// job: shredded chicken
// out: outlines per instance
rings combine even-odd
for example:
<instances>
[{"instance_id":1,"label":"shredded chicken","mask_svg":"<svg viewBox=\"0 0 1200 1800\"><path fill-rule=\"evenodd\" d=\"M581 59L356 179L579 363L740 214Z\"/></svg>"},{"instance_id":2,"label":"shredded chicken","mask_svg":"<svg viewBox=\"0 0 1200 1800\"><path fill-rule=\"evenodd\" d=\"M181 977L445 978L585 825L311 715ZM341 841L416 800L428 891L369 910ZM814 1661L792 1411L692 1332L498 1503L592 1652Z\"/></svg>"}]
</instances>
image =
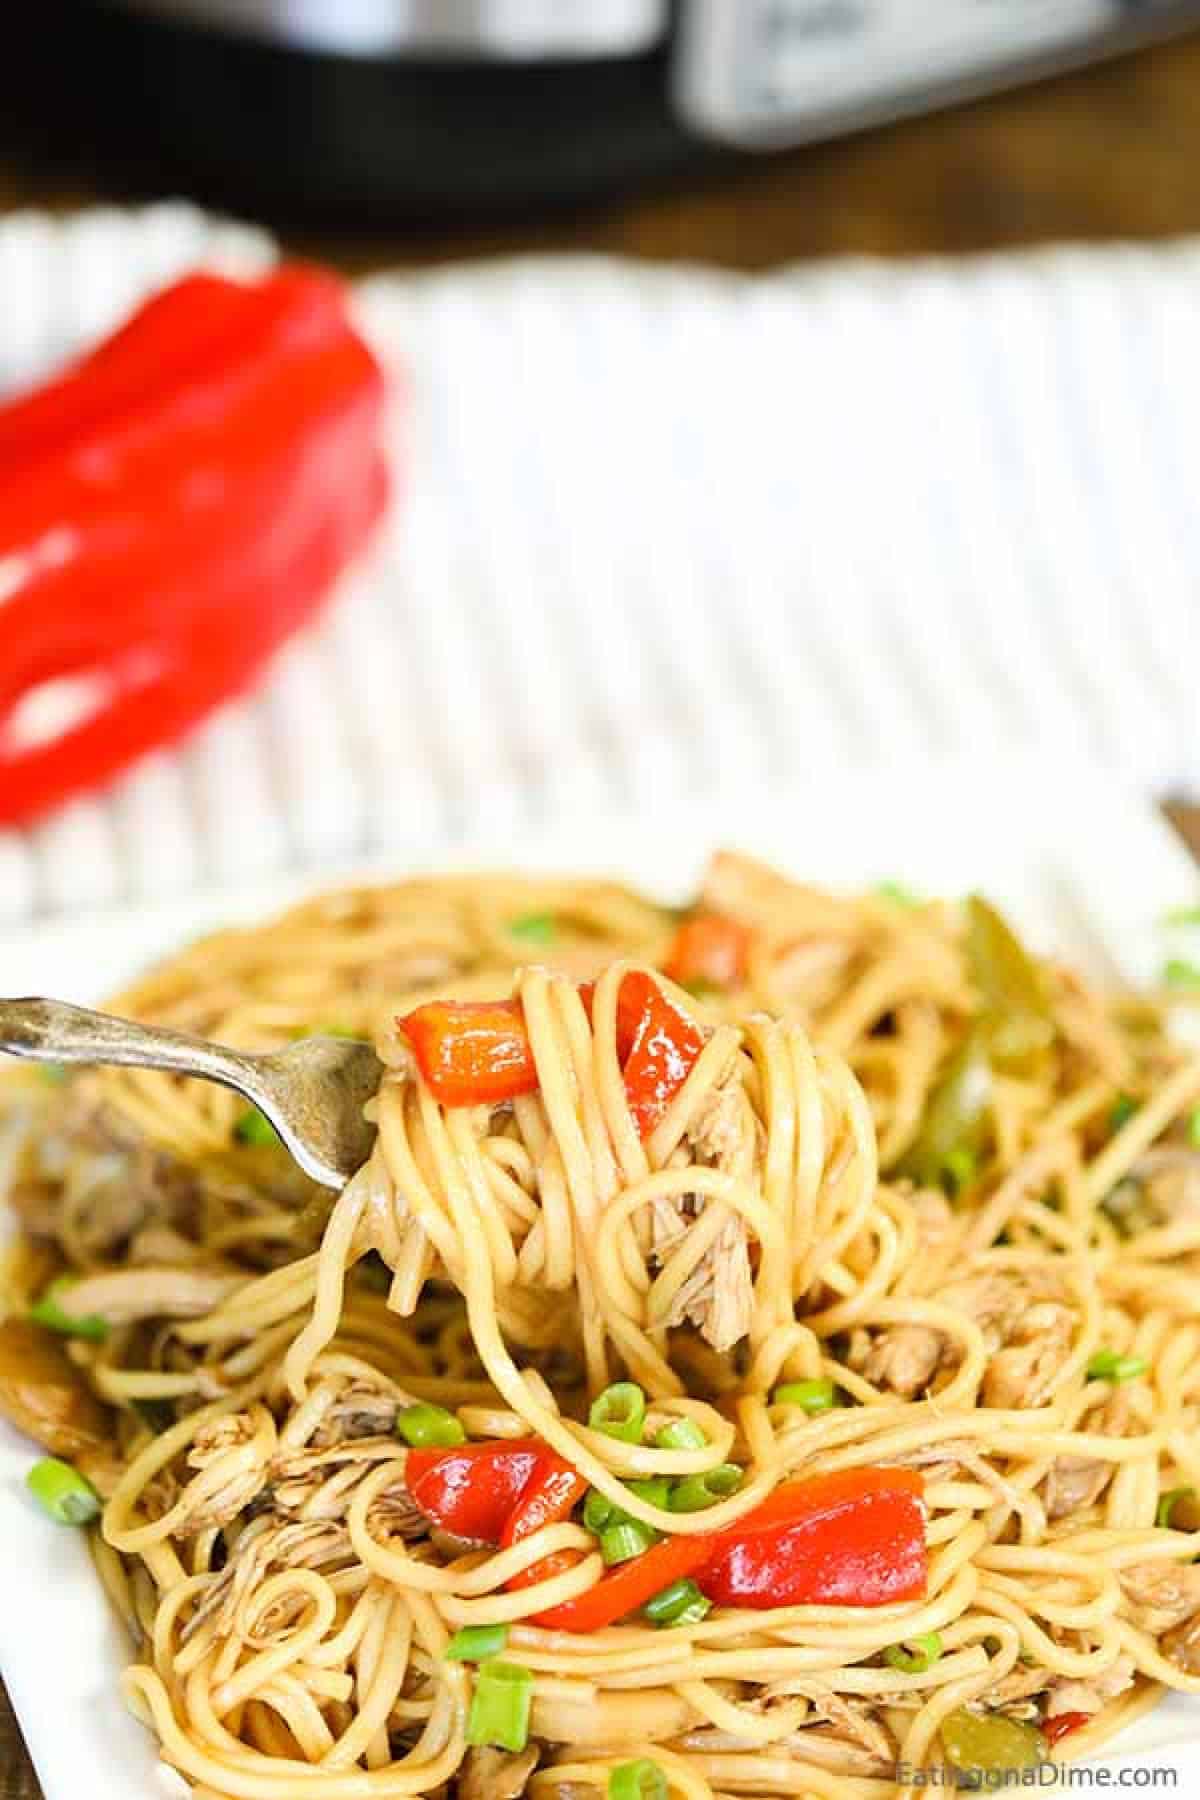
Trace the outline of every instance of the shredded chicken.
<instances>
[{"instance_id":1,"label":"shredded chicken","mask_svg":"<svg viewBox=\"0 0 1200 1800\"><path fill-rule=\"evenodd\" d=\"M1132 1166L1129 1177L1140 1184L1142 1201L1152 1223L1164 1225L1186 1221L1200 1215L1200 1152L1182 1146L1160 1145L1145 1152Z\"/></svg>"},{"instance_id":2,"label":"shredded chicken","mask_svg":"<svg viewBox=\"0 0 1200 1800\"><path fill-rule=\"evenodd\" d=\"M941 1481L952 1480L958 1476L964 1465L963 1459L972 1455L972 1447L968 1440L955 1439L920 1447L895 1458L897 1465L923 1469L927 1487Z\"/></svg>"},{"instance_id":3,"label":"shredded chicken","mask_svg":"<svg viewBox=\"0 0 1200 1800\"><path fill-rule=\"evenodd\" d=\"M919 1188L908 1195L908 1202L916 1221L918 1244L922 1250L930 1250L942 1244L951 1233L954 1223L954 1212L946 1196L939 1189Z\"/></svg>"},{"instance_id":4,"label":"shredded chicken","mask_svg":"<svg viewBox=\"0 0 1200 1800\"><path fill-rule=\"evenodd\" d=\"M1130 1050L1098 994L1073 969L1057 963L1046 965L1053 991L1053 1004L1056 1027L1070 1050L1088 1070L1098 1070L1119 1087L1128 1079L1130 1068Z\"/></svg>"},{"instance_id":5,"label":"shredded chicken","mask_svg":"<svg viewBox=\"0 0 1200 1800\"><path fill-rule=\"evenodd\" d=\"M1189 1675L1195 1676L1200 1675L1200 1613L1197 1613L1177 1627L1165 1633L1160 1641L1160 1647L1164 1655L1174 1662Z\"/></svg>"},{"instance_id":6,"label":"shredded chicken","mask_svg":"<svg viewBox=\"0 0 1200 1800\"><path fill-rule=\"evenodd\" d=\"M1130 1604L1130 1618L1135 1626L1157 1638L1200 1612L1200 1565L1163 1560L1151 1560L1131 1565L1118 1572L1121 1585Z\"/></svg>"},{"instance_id":7,"label":"shredded chicken","mask_svg":"<svg viewBox=\"0 0 1200 1800\"><path fill-rule=\"evenodd\" d=\"M276 1522L269 1514L253 1521L239 1537L236 1549L223 1570L214 1575L205 1593L183 1627L182 1637L185 1642L209 1619L215 1617L218 1636L227 1636L234 1630L237 1613L244 1598L275 1570L298 1567L320 1569L349 1565L355 1559L345 1526L324 1521Z\"/></svg>"},{"instance_id":8,"label":"shredded chicken","mask_svg":"<svg viewBox=\"0 0 1200 1800\"><path fill-rule=\"evenodd\" d=\"M894 1764L896 1752L895 1740L870 1703L851 1699L814 1684L806 1690L819 1723L813 1728L804 1728L803 1741L808 1743L814 1735L844 1740L866 1752L872 1762L886 1768ZM825 1723L832 1729L828 1733L824 1728Z\"/></svg>"},{"instance_id":9,"label":"shredded chicken","mask_svg":"<svg viewBox=\"0 0 1200 1800\"><path fill-rule=\"evenodd\" d=\"M521 1800L540 1756L535 1746L513 1755L491 1747L470 1749L457 1777L457 1800Z\"/></svg>"},{"instance_id":10,"label":"shredded chicken","mask_svg":"<svg viewBox=\"0 0 1200 1800\"><path fill-rule=\"evenodd\" d=\"M1114 1472L1114 1464L1093 1458L1066 1456L1055 1459L1041 1489L1048 1519L1056 1520L1095 1504L1109 1484ZM1123 1436L1130 1422L1131 1409L1127 1392L1118 1385L1086 1428L1107 1436Z\"/></svg>"},{"instance_id":11,"label":"shredded chicken","mask_svg":"<svg viewBox=\"0 0 1200 1800\"><path fill-rule=\"evenodd\" d=\"M1042 1301L1062 1301L1064 1294L1061 1278L1055 1271L1030 1268L1012 1274L991 1272L948 1285L938 1296L940 1300L963 1311L981 1328L990 1350L997 1351L1011 1340L1027 1342L1026 1336L1016 1337L1032 1305Z\"/></svg>"},{"instance_id":12,"label":"shredded chicken","mask_svg":"<svg viewBox=\"0 0 1200 1800\"><path fill-rule=\"evenodd\" d=\"M981 1328L992 1355L981 1386L983 1404L1004 1409L1036 1405L1043 1401L1069 1350L1074 1328L1074 1314L1063 1302L1058 1275L1023 1271L1014 1275L991 1273L950 1284L938 1293L939 1302L956 1308ZM958 1350L942 1331L923 1325L897 1325L874 1335L859 1330L852 1335L847 1359L874 1384L909 1400L931 1388L940 1372L957 1364Z\"/></svg>"},{"instance_id":13,"label":"shredded chicken","mask_svg":"<svg viewBox=\"0 0 1200 1800\"><path fill-rule=\"evenodd\" d=\"M273 1460L270 1469L272 1506L280 1513L309 1520L342 1520L355 1487L380 1462L396 1458L398 1446L393 1438L360 1439L349 1441L345 1446L293 1452ZM376 1497L368 1514L372 1529L384 1535L413 1539L427 1533L428 1521L412 1500L402 1481L397 1480Z\"/></svg>"},{"instance_id":14,"label":"shredded chicken","mask_svg":"<svg viewBox=\"0 0 1200 1800\"><path fill-rule=\"evenodd\" d=\"M119 1117L95 1103L86 1080L74 1084L54 1116L51 1128L42 1133L7 1196L27 1232L36 1237L58 1241L64 1212L69 1210L71 1242L91 1258L104 1261L122 1256L135 1233L150 1224L166 1224L194 1239L201 1187L196 1170L135 1136Z\"/></svg>"},{"instance_id":15,"label":"shredded chicken","mask_svg":"<svg viewBox=\"0 0 1200 1800\"><path fill-rule=\"evenodd\" d=\"M946 1339L940 1331L923 1325L912 1324L892 1327L876 1337L869 1347L856 1345L852 1351L852 1361L869 1382L910 1400L926 1389L939 1367L946 1347Z\"/></svg>"},{"instance_id":16,"label":"shredded chicken","mask_svg":"<svg viewBox=\"0 0 1200 1800\"><path fill-rule=\"evenodd\" d=\"M1134 1685L1135 1666L1131 1657L1121 1656L1102 1674L1084 1679L1057 1677L1051 1682L1045 1716L1051 1718L1068 1713L1094 1714Z\"/></svg>"},{"instance_id":17,"label":"shredded chicken","mask_svg":"<svg viewBox=\"0 0 1200 1800\"><path fill-rule=\"evenodd\" d=\"M987 1709L1007 1712L1012 1716L1025 1719L1037 1716L1038 1709L1032 1702L1046 1690L1052 1678L1044 1668L1017 1662L1009 1672L991 1687L978 1696L978 1702Z\"/></svg>"},{"instance_id":18,"label":"shredded chicken","mask_svg":"<svg viewBox=\"0 0 1200 1800\"><path fill-rule=\"evenodd\" d=\"M1054 1461L1043 1485L1043 1495L1048 1519L1055 1520L1092 1506L1100 1497L1112 1477L1114 1464L1081 1457L1065 1456Z\"/></svg>"},{"instance_id":19,"label":"shredded chicken","mask_svg":"<svg viewBox=\"0 0 1200 1800\"><path fill-rule=\"evenodd\" d=\"M1001 1409L1012 1409L1036 1406L1046 1399L1052 1384L1070 1349L1074 1326L1074 1314L1064 1306L1048 1301L1032 1305L1012 1329L1007 1346L992 1357L984 1376L981 1393L984 1405Z\"/></svg>"},{"instance_id":20,"label":"shredded chicken","mask_svg":"<svg viewBox=\"0 0 1200 1800\"><path fill-rule=\"evenodd\" d=\"M350 1439L388 1435L394 1431L399 1402L394 1396L364 1383L354 1383L345 1389L332 1404L311 1440L314 1447L322 1448Z\"/></svg>"},{"instance_id":21,"label":"shredded chicken","mask_svg":"<svg viewBox=\"0 0 1200 1800\"><path fill-rule=\"evenodd\" d=\"M706 869L700 898L705 909L753 922L767 923L782 910L790 912L799 896L809 902L818 916L825 915L845 928L844 912L840 914L828 896L816 890L799 886L764 863L737 851L717 850Z\"/></svg>"},{"instance_id":22,"label":"shredded chicken","mask_svg":"<svg viewBox=\"0 0 1200 1800\"><path fill-rule=\"evenodd\" d=\"M211 1261L211 1255L201 1243L191 1240L171 1225L158 1222L152 1222L139 1228L129 1239L124 1258L130 1265L163 1264L181 1265L201 1261Z\"/></svg>"},{"instance_id":23,"label":"shredded chicken","mask_svg":"<svg viewBox=\"0 0 1200 1800\"><path fill-rule=\"evenodd\" d=\"M187 1454L187 1466L200 1473L223 1467L228 1477L215 1490L197 1496L195 1506L188 1509L186 1528L191 1532L226 1524L238 1516L263 1491L274 1434L274 1424L266 1409L259 1404L246 1412L226 1415L199 1429ZM185 1497L195 1488L194 1482L185 1491Z\"/></svg>"},{"instance_id":24,"label":"shredded chicken","mask_svg":"<svg viewBox=\"0 0 1200 1800\"><path fill-rule=\"evenodd\" d=\"M244 1274L207 1268L146 1267L118 1270L85 1277L58 1297L63 1311L77 1317L100 1316L113 1326L150 1318L198 1318L210 1312L248 1279Z\"/></svg>"},{"instance_id":25,"label":"shredded chicken","mask_svg":"<svg viewBox=\"0 0 1200 1800\"><path fill-rule=\"evenodd\" d=\"M753 1312L753 1281L745 1223L739 1214L730 1214L709 1248L680 1288L667 1321L671 1326L690 1320L717 1351L726 1351L748 1334ZM687 1136L696 1159L719 1168L732 1169L753 1157L756 1125L740 1081L728 1081L715 1086L705 1098ZM662 1260L679 1243L695 1213L683 1205L655 1218L655 1251Z\"/></svg>"}]
</instances>

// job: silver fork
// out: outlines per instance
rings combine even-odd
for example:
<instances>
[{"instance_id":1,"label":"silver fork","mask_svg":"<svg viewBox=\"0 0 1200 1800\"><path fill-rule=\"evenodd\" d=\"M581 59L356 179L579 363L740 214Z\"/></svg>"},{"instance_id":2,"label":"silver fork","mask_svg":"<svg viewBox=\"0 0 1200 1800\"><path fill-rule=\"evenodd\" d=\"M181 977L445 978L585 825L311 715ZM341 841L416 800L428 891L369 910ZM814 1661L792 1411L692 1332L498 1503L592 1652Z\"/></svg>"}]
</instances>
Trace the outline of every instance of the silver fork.
<instances>
[{"instance_id":1,"label":"silver fork","mask_svg":"<svg viewBox=\"0 0 1200 1800\"><path fill-rule=\"evenodd\" d=\"M39 1062L136 1066L200 1078L234 1089L263 1112L299 1166L323 1186L340 1189L369 1156L376 1130L363 1116L364 1106L377 1090L385 1070L368 1043L331 1036L307 1037L273 1053L248 1053L165 1028L156 1027L44 998L0 999L0 1052Z\"/></svg>"}]
</instances>

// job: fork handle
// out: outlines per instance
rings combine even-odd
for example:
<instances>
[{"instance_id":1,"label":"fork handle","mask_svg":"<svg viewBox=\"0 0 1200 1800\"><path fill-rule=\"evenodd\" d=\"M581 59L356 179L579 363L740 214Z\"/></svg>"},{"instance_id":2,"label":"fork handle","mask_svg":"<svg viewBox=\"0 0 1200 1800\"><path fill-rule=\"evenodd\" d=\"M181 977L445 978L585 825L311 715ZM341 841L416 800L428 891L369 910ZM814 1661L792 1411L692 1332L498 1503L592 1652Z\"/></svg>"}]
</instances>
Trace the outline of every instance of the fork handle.
<instances>
[{"instance_id":1,"label":"fork handle","mask_svg":"<svg viewBox=\"0 0 1200 1800\"><path fill-rule=\"evenodd\" d=\"M31 997L0 999L0 1051L34 1061L135 1066L200 1077L246 1092L256 1086L257 1058L169 1028L151 1026L58 1001Z\"/></svg>"}]
</instances>

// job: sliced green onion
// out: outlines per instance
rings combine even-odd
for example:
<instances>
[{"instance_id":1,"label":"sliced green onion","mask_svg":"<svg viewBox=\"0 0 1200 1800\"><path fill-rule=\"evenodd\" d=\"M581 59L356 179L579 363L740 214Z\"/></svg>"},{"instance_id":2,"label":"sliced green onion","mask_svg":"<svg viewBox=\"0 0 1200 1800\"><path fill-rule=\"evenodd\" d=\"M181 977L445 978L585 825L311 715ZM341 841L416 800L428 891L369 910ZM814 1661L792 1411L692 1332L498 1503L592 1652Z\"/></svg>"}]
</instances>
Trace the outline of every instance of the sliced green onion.
<instances>
[{"instance_id":1,"label":"sliced green onion","mask_svg":"<svg viewBox=\"0 0 1200 1800\"><path fill-rule=\"evenodd\" d=\"M600 1535L609 1527L630 1521L630 1516L596 1489L590 1489L584 1503L583 1522L586 1528ZM648 1504L665 1511L668 1507L672 1483L665 1476L627 1482L630 1492Z\"/></svg>"},{"instance_id":2,"label":"sliced green onion","mask_svg":"<svg viewBox=\"0 0 1200 1800\"><path fill-rule=\"evenodd\" d=\"M1162 1495L1159 1501L1156 1513L1156 1523L1159 1527L1189 1530L1200 1528L1200 1507L1193 1505L1188 1508L1189 1513L1197 1519L1198 1523L1194 1525L1181 1521L1178 1525L1174 1525L1172 1516L1176 1508L1186 1502L1196 1502L1196 1489L1191 1486L1179 1486Z\"/></svg>"},{"instance_id":3,"label":"sliced green onion","mask_svg":"<svg viewBox=\"0 0 1200 1800\"><path fill-rule=\"evenodd\" d=\"M606 1527L600 1534L600 1550L606 1566L614 1566L630 1560L644 1553L656 1541L657 1535L652 1529L633 1519L623 1519Z\"/></svg>"},{"instance_id":4,"label":"sliced green onion","mask_svg":"<svg viewBox=\"0 0 1200 1800\"><path fill-rule=\"evenodd\" d=\"M607 1795L609 1800L668 1800L669 1793L667 1779L660 1766L650 1759L640 1759L614 1767L610 1772Z\"/></svg>"},{"instance_id":5,"label":"sliced green onion","mask_svg":"<svg viewBox=\"0 0 1200 1800\"><path fill-rule=\"evenodd\" d=\"M696 1450L706 1447L708 1440L702 1428L693 1420L687 1417L679 1417L671 1420L657 1431L654 1440L655 1447L670 1450Z\"/></svg>"},{"instance_id":6,"label":"sliced green onion","mask_svg":"<svg viewBox=\"0 0 1200 1800\"><path fill-rule=\"evenodd\" d=\"M533 944L546 945L553 943L556 935L555 921L552 914L543 912L522 915L512 920L509 925L510 936Z\"/></svg>"},{"instance_id":7,"label":"sliced green onion","mask_svg":"<svg viewBox=\"0 0 1200 1800\"><path fill-rule=\"evenodd\" d=\"M837 1406L836 1388L832 1379L816 1378L782 1384L773 1391L772 1404L796 1406L812 1415Z\"/></svg>"},{"instance_id":8,"label":"sliced green onion","mask_svg":"<svg viewBox=\"0 0 1200 1800\"><path fill-rule=\"evenodd\" d=\"M879 897L890 900L896 905L906 908L914 908L922 904L921 898L912 889L897 881L887 880L876 884L875 892Z\"/></svg>"},{"instance_id":9,"label":"sliced green onion","mask_svg":"<svg viewBox=\"0 0 1200 1800\"><path fill-rule=\"evenodd\" d=\"M692 1579L681 1579L672 1583L644 1604L643 1610L644 1616L659 1626L699 1623L711 1609L711 1604Z\"/></svg>"},{"instance_id":10,"label":"sliced green onion","mask_svg":"<svg viewBox=\"0 0 1200 1800\"><path fill-rule=\"evenodd\" d=\"M37 1462L29 1471L26 1478L27 1487L44 1511L58 1523L73 1526L86 1524L98 1516L101 1510L101 1501L91 1484L68 1463L52 1457L46 1457Z\"/></svg>"},{"instance_id":11,"label":"sliced green onion","mask_svg":"<svg viewBox=\"0 0 1200 1800\"><path fill-rule=\"evenodd\" d=\"M278 1144L280 1140L274 1127L264 1114L257 1108L249 1108L239 1116L234 1126L234 1137L244 1145L263 1146Z\"/></svg>"},{"instance_id":12,"label":"sliced green onion","mask_svg":"<svg viewBox=\"0 0 1200 1800\"><path fill-rule=\"evenodd\" d=\"M64 1084L69 1079L69 1070L61 1063L48 1062L39 1065L38 1070L41 1079L49 1085L56 1086Z\"/></svg>"},{"instance_id":13,"label":"sliced green onion","mask_svg":"<svg viewBox=\"0 0 1200 1800\"><path fill-rule=\"evenodd\" d=\"M966 1146L956 1146L947 1152L943 1161L943 1172L952 1194L957 1194L971 1184L977 1172L979 1162L974 1152Z\"/></svg>"},{"instance_id":14,"label":"sliced green onion","mask_svg":"<svg viewBox=\"0 0 1200 1800\"><path fill-rule=\"evenodd\" d=\"M646 1409L646 1401L644 1391L634 1383L623 1382L614 1384L602 1392L592 1404L589 1413L589 1425L594 1429L625 1442L640 1443L642 1439Z\"/></svg>"},{"instance_id":15,"label":"sliced green onion","mask_svg":"<svg viewBox=\"0 0 1200 1800\"><path fill-rule=\"evenodd\" d=\"M1200 966L1191 961L1180 958L1169 958L1163 966L1163 980L1169 986L1193 988L1200 987Z\"/></svg>"},{"instance_id":16,"label":"sliced green onion","mask_svg":"<svg viewBox=\"0 0 1200 1800\"><path fill-rule=\"evenodd\" d=\"M738 1466L727 1462L701 1474L684 1477L673 1488L670 1500L671 1510L678 1512L691 1512L705 1509L734 1494L741 1485L745 1472Z\"/></svg>"},{"instance_id":17,"label":"sliced green onion","mask_svg":"<svg viewBox=\"0 0 1200 1800\"><path fill-rule=\"evenodd\" d=\"M656 1477L633 1480L626 1484L634 1495L647 1504L663 1510L667 1510L672 1484L667 1476Z\"/></svg>"},{"instance_id":18,"label":"sliced green onion","mask_svg":"<svg viewBox=\"0 0 1200 1800\"><path fill-rule=\"evenodd\" d=\"M528 1740L533 1684L533 1673L523 1666L499 1660L491 1660L480 1665L467 1723L467 1742L474 1746L490 1745L516 1753L523 1750Z\"/></svg>"},{"instance_id":19,"label":"sliced green onion","mask_svg":"<svg viewBox=\"0 0 1200 1800\"><path fill-rule=\"evenodd\" d=\"M585 1500L582 1517L585 1528L599 1536L611 1522L619 1509L600 1491L594 1488L589 1490Z\"/></svg>"},{"instance_id":20,"label":"sliced green onion","mask_svg":"<svg viewBox=\"0 0 1200 1800\"><path fill-rule=\"evenodd\" d=\"M698 1593L696 1598L667 1625L661 1628L667 1629L685 1627L701 1623L712 1610L712 1602L703 1595Z\"/></svg>"},{"instance_id":21,"label":"sliced green onion","mask_svg":"<svg viewBox=\"0 0 1200 1800\"><path fill-rule=\"evenodd\" d=\"M482 1662L497 1656L505 1649L508 1639L508 1627L504 1624L463 1627L452 1636L443 1653L446 1660L465 1662Z\"/></svg>"},{"instance_id":22,"label":"sliced green onion","mask_svg":"<svg viewBox=\"0 0 1200 1800\"><path fill-rule=\"evenodd\" d=\"M446 1409L428 1402L419 1402L403 1408L397 1413L396 1430L408 1445L415 1448L436 1447L453 1447L466 1442L466 1434L459 1420Z\"/></svg>"},{"instance_id":23,"label":"sliced green onion","mask_svg":"<svg viewBox=\"0 0 1200 1800\"><path fill-rule=\"evenodd\" d=\"M1200 925L1200 904L1192 904L1174 907L1163 914L1161 923L1166 926L1187 926Z\"/></svg>"},{"instance_id":24,"label":"sliced green onion","mask_svg":"<svg viewBox=\"0 0 1200 1800\"><path fill-rule=\"evenodd\" d=\"M1200 1147L1200 1107L1196 1107L1189 1114L1187 1120L1187 1134L1189 1142L1193 1147Z\"/></svg>"},{"instance_id":25,"label":"sliced green onion","mask_svg":"<svg viewBox=\"0 0 1200 1800\"><path fill-rule=\"evenodd\" d=\"M941 1658L943 1648L941 1636L937 1631L923 1634L886 1648L884 1652L884 1659L889 1667L902 1673L923 1674Z\"/></svg>"},{"instance_id":26,"label":"sliced green onion","mask_svg":"<svg viewBox=\"0 0 1200 1800\"><path fill-rule=\"evenodd\" d=\"M1112 1349L1106 1348L1099 1351L1092 1357L1087 1366L1087 1378L1120 1383L1133 1379L1145 1373L1147 1366L1145 1358L1137 1355L1124 1355Z\"/></svg>"},{"instance_id":27,"label":"sliced green onion","mask_svg":"<svg viewBox=\"0 0 1200 1800\"><path fill-rule=\"evenodd\" d=\"M58 1305L59 1296L68 1291L75 1283L75 1277L64 1275L52 1281L37 1302L30 1308L29 1317L35 1323L65 1335L74 1336L99 1342L107 1338L110 1328L107 1320L99 1315L74 1316Z\"/></svg>"},{"instance_id":28,"label":"sliced green onion","mask_svg":"<svg viewBox=\"0 0 1200 1800\"><path fill-rule=\"evenodd\" d=\"M1123 1092L1118 1095L1109 1112L1109 1127L1115 1133L1134 1116L1139 1109L1139 1103L1133 1096Z\"/></svg>"}]
</instances>

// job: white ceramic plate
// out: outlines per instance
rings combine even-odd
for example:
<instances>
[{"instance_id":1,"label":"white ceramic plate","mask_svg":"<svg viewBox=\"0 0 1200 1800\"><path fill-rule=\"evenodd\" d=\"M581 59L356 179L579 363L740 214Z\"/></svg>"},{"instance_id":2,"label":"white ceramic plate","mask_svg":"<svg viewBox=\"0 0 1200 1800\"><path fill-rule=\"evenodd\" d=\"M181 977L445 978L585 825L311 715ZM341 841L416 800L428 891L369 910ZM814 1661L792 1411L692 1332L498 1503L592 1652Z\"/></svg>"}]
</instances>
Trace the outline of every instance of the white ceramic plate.
<instances>
[{"instance_id":1,"label":"white ceramic plate","mask_svg":"<svg viewBox=\"0 0 1200 1800\"><path fill-rule=\"evenodd\" d=\"M809 788L717 794L687 817L580 818L532 842L478 840L452 861L617 873L671 898L687 894L712 846L731 842L829 885L855 885L893 876L932 893L984 888L1009 907L1037 942L1070 952L1091 971L1147 979L1167 948L1159 921L1166 908L1196 899L1200 877L1158 814L1105 779L1009 760L1005 767L895 768L884 778L814 779ZM116 1677L126 1655L79 1536L48 1524L24 1494L23 1476L32 1458L30 1446L5 1429L0 1430L0 1538L5 1566L0 1615L0 1665L49 1800L118 1800L180 1790L179 1777L158 1763L150 1738L122 1711ZM210 893L179 904L42 928L0 939L0 993L40 993L96 1001L152 958L206 927L260 915L304 891L294 883L266 890ZM1200 1792L1200 1705L1171 1700L1138 1726L1122 1747L1120 1763L1141 1786L1151 1764L1170 1772L1158 1785ZM432 844L427 854L368 871L391 873L450 861Z\"/></svg>"}]
</instances>

